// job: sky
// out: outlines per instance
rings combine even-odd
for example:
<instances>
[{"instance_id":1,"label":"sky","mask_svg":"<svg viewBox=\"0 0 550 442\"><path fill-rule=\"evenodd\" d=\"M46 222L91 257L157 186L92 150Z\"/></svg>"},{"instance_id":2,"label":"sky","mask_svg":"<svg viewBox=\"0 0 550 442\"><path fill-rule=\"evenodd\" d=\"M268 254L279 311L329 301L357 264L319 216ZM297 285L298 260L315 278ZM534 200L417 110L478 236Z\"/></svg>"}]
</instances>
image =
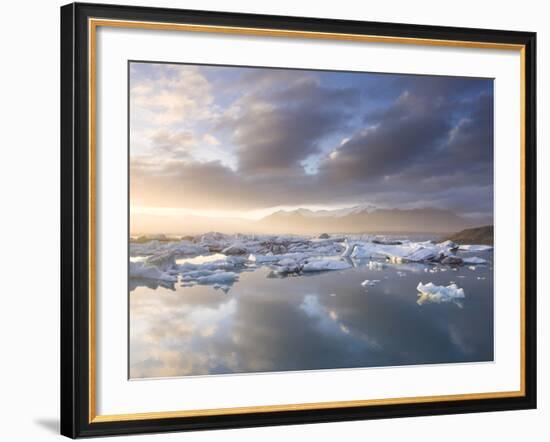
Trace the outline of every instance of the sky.
<instances>
[{"instance_id":1,"label":"sky","mask_svg":"<svg viewBox=\"0 0 550 442\"><path fill-rule=\"evenodd\" d=\"M256 219L280 209L309 208L313 210L350 207L359 204L370 204L383 208L435 207L452 210L463 216L491 216L493 209L493 80L475 78L215 66L131 62L130 67L130 193L132 214L176 215L187 214Z\"/></svg>"}]
</instances>

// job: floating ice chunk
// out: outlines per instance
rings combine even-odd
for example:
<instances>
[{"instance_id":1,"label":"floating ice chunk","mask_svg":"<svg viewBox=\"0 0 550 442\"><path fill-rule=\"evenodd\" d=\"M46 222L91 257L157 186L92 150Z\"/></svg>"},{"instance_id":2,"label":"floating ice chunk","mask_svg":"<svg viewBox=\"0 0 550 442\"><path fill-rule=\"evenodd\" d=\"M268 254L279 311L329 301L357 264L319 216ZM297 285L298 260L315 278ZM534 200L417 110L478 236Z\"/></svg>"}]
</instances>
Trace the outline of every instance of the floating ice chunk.
<instances>
[{"instance_id":1,"label":"floating ice chunk","mask_svg":"<svg viewBox=\"0 0 550 442\"><path fill-rule=\"evenodd\" d=\"M250 260L248 261L254 262L258 264L267 263L271 263L279 261L282 257L283 256L278 256L270 254L262 255L255 254L251 254L248 259Z\"/></svg>"},{"instance_id":2,"label":"floating ice chunk","mask_svg":"<svg viewBox=\"0 0 550 442\"><path fill-rule=\"evenodd\" d=\"M342 250L342 247L338 244L327 244L329 245L324 245L317 247L315 247L314 252L315 254L320 255L326 255L330 256L339 254Z\"/></svg>"},{"instance_id":3,"label":"floating ice chunk","mask_svg":"<svg viewBox=\"0 0 550 442\"><path fill-rule=\"evenodd\" d=\"M428 261L436 258L439 254L437 250L433 248L429 248L421 246L419 246L409 253L403 257L405 261L414 262Z\"/></svg>"},{"instance_id":4,"label":"floating ice chunk","mask_svg":"<svg viewBox=\"0 0 550 442\"><path fill-rule=\"evenodd\" d=\"M150 266L157 267L160 269L165 270L175 264L176 252L169 250L171 251L166 251L158 253L158 254L147 257L144 261L145 264Z\"/></svg>"},{"instance_id":5,"label":"floating ice chunk","mask_svg":"<svg viewBox=\"0 0 550 442\"><path fill-rule=\"evenodd\" d=\"M302 270L304 272L314 272L321 271L338 270L342 270L347 269L352 267L349 263L342 261L330 259L310 259L303 265Z\"/></svg>"},{"instance_id":6,"label":"floating ice chunk","mask_svg":"<svg viewBox=\"0 0 550 442\"><path fill-rule=\"evenodd\" d=\"M398 264L408 262L424 262L433 260L439 256L441 252L437 247L429 247L412 243L408 243L400 246L386 246L382 249L380 249L378 253L385 255L392 263L396 263Z\"/></svg>"},{"instance_id":7,"label":"floating ice chunk","mask_svg":"<svg viewBox=\"0 0 550 442\"><path fill-rule=\"evenodd\" d=\"M474 271L476 270L476 266L475 265L471 265L467 267L471 270Z\"/></svg>"},{"instance_id":8,"label":"floating ice chunk","mask_svg":"<svg viewBox=\"0 0 550 442\"><path fill-rule=\"evenodd\" d=\"M222 250L221 253L227 255L243 255L249 252L248 251L242 244L240 244L236 243Z\"/></svg>"},{"instance_id":9,"label":"floating ice chunk","mask_svg":"<svg viewBox=\"0 0 550 442\"><path fill-rule=\"evenodd\" d=\"M372 286L373 286L380 282L380 280L370 280L366 279L368 280L364 280L361 284L363 287Z\"/></svg>"},{"instance_id":10,"label":"floating ice chunk","mask_svg":"<svg viewBox=\"0 0 550 442\"><path fill-rule=\"evenodd\" d=\"M464 264L469 264L480 265L485 264L488 262L485 259L477 257L464 257L463 260Z\"/></svg>"},{"instance_id":11,"label":"floating ice chunk","mask_svg":"<svg viewBox=\"0 0 550 442\"><path fill-rule=\"evenodd\" d=\"M445 265L462 265L464 262L463 258L453 255L449 255L451 256L447 256L441 260L441 263Z\"/></svg>"},{"instance_id":12,"label":"floating ice chunk","mask_svg":"<svg viewBox=\"0 0 550 442\"><path fill-rule=\"evenodd\" d=\"M381 270L386 267L386 264L382 262L376 261L369 261L368 266L369 269L372 270Z\"/></svg>"},{"instance_id":13,"label":"floating ice chunk","mask_svg":"<svg viewBox=\"0 0 550 442\"><path fill-rule=\"evenodd\" d=\"M208 242L219 241L223 240L227 238L227 235L224 234L219 232L208 232L201 236L201 242Z\"/></svg>"},{"instance_id":14,"label":"floating ice chunk","mask_svg":"<svg viewBox=\"0 0 550 442\"><path fill-rule=\"evenodd\" d=\"M199 270L194 270L186 272L182 274L182 280L185 281L190 281L195 280L201 277L208 276L213 273L213 271L208 269L201 269Z\"/></svg>"},{"instance_id":15,"label":"floating ice chunk","mask_svg":"<svg viewBox=\"0 0 550 442\"><path fill-rule=\"evenodd\" d=\"M290 258L282 258L278 263L278 265L283 266L291 266L296 265L296 261L294 259Z\"/></svg>"},{"instance_id":16,"label":"floating ice chunk","mask_svg":"<svg viewBox=\"0 0 550 442\"><path fill-rule=\"evenodd\" d=\"M459 250L465 251L478 252L485 251L489 251L493 250L493 246L487 245L459 245Z\"/></svg>"},{"instance_id":17,"label":"floating ice chunk","mask_svg":"<svg viewBox=\"0 0 550 442\"><path fill-rule=\"evenodd\" d=\"M277 263L277 267L275 270L277 273L282 274L295 273L299 272L301 267L294 259L290 258L284 258Z\"/></svg>"},{"instance_id":18,"label":"floating ice chunk","mask_svg":"<svg viewBox=\"0 0 550 442\"><path fill-rule=\"evenodd\" d=\"M403 242L398 240L395 240L377 236L372 241L372 243L376 244L387 245L399 245L403 244Z\"/></svg>"},{"instance_id":19,"label":"floating ice chunk","mask_svg":"<svg viewBox=\"0 0 550 442\"><path fill-rule=\"evenodd\" d=\"M216 272L206 276L202 276L197 278L197 282L200 284L226 284L235 282L239 277L237 273L231 272Z\"/></svg>"},{"instance_id":20,"label":"floating ice chunk","mask_svg":"<svg viewBox=\"0 0 550 442\"><path fill-rule=\"evenodd\" d=\"M464 290L453 283L447 286L439 286L431 283L424 284L420 282L417 287L419 293L417 303L421 305L428 302L435 303L454 302L461 306L460 300L465 298Z\"/></svg>"},{"instance_id":21,"label":"floating ice chunk","mask_svg":"<svg viewBox=\"0 0 550 442\"><path fill-rule=\"evenodd\" d=\"M161 270L157 267L148 264L143 262L129 262L129 274L130 278L136 278L149 279L170 282L177 282L177 276L171 275Z\"/></svg>"},{"instance_id":22,"label":"floating ice chunk","mask_svg":"<svg viewBox=\"0 0 550 442\"><path fill-rule=\"evenodd\" d=\"M209 248L196 244L191 243L183 241L178 244L177 242L173 247L173 251L178 255L183 256L192 256L201 255L209 253Z\"/></svg>"},{"instance_id":23,"label":"floating ice chunk","mask_svg":"<svg viewBox=\"0 0 550 442\"><path fill-rule=\"evenodd\" d=\"M351 257L355 250L355 249L359 244L355 242L350 242L346 239L344 243L345 248L341 255L341 257Z\"/></svg>"},{"instance_id":24,"label":"floating ice chunk","mask_svg":"<svg viewBox=\"0 0 550 442\"><path fill-rule=\"evenodd\" d=\"M455 251L459 249L459 245L454 242L450 240L446 240L438 244L438 246L448 249L452 251Z\"/></svg>"}]
</instances>

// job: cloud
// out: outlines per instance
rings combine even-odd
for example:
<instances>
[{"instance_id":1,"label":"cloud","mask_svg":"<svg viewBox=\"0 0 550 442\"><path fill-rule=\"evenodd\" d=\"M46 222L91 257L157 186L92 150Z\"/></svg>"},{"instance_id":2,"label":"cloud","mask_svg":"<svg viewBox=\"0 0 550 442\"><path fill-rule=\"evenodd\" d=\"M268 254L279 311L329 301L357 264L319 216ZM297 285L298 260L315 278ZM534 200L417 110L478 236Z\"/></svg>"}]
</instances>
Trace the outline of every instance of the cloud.
<instances>
[{"instance_id":1,"label":"cloud","mask_svg":"<svg viewBox=\"0 0 550 442\"><path fill-rule=\"evenodd\" d=\"M131 103L131 114L137 123L141 121L158 125L169 126L178 123L184 123L186 118L194 119L210 117L212 110L211 105L213 101L212 90L209 82L201 73L199 67L186 65L177 65L132 63L133 69L139 69L140 75L136 74L131 77L130 91Z\"/></svg>"},{"instance_id":2,"label":"cloud","mask_svg":"<svg viewBox=\"0 0 550 442\"><path fill-rule=\"evenodd\" d=\"M317 79L307 73L292 71L267 70L247 73L246 77L254 86L235 102L232 108L220 122L218 128L230 131L232 142L235 144L239 170L246 174L256 174L273 173L286 175L302 171L301 161L318 152L320 140L327 135L344 127L349 113L345 106L357 105L357 92L350 88L328 88L321 85Z\"/></svg>"},{"instance_id":3,"label":"cloud","mask_svg":"<svg viewBox=\"0 0 550 442\"><path fill-rule=\"evenodd\" d=\"M358 179L370 180L376 177L399 172L427 154L433 153L441 140L450 129L450 122L438 111L437 106L425 100L406 91L396 101L394 105L381 112L375 120L375 125L361 129L342 145L338 149L338 154L327 161L321 166L321 173L325 173L333 180L354 180Z\"/></svg>"},{"instance_id":4,"label":"cloud","mask_svg":"<svg viewBox=\"0 0 550 442\"><path fill-rule=\"evenodd\" d=\"M293 70L179 66L170 70L166 65L140 66L132 82L132 107L131 186L132 198L148 206L243 210L294 205L350 205L367 201L386 206L416 207L421 205L453 209L465 213L492 214L493 114L492 80L443 77L305 71ZM158 124L157 112L165 122L177 120L170 116L178 115L178 123Z\"/></svg>"},{"instance_id":5,"label":"cloud","mask_svg":"<svg viewBox=\"0 0 550 442\"><path fill-rule=\"evenodd\" d=\"M155 150L170 157L187 157L189 153L196 145L197 141L193 133L188 131L169 131L166 129L158 129L149 136L151 144Z\"/></svg>"}]
</instances>

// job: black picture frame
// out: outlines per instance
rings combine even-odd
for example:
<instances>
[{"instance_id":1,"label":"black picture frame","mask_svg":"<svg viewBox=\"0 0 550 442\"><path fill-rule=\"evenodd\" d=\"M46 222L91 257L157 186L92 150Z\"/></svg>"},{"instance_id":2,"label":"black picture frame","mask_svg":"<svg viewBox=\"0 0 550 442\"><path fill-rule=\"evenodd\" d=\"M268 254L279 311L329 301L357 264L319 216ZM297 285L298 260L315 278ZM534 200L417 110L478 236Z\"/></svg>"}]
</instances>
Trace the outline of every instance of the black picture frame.
<instances>
[{"instance_id":1,"label":"black picture frame","mask_svg":"<svg viewBox=\"0 0 550 442\"><path fill-rule=\"evenodd\" d=\"M74 3L61 7L61 276L61 434L72 438L109 435L310 423L413 416L418 416L536 408L536 91L536 33L523 32L339 20L127 6ZM520 396L379 405L246 413L211 416L148 418L136 420L94 421L90 417L90 271L90 245L89 236L90 216L89 155L87 147L90 136L89 125L89 27L87 21L91 18L202 25L344 34L384 36L404 38L521 45L524 52L524 259L523 288L525 293L524 306L524 395Z\"/></svg>"}]
</instances>

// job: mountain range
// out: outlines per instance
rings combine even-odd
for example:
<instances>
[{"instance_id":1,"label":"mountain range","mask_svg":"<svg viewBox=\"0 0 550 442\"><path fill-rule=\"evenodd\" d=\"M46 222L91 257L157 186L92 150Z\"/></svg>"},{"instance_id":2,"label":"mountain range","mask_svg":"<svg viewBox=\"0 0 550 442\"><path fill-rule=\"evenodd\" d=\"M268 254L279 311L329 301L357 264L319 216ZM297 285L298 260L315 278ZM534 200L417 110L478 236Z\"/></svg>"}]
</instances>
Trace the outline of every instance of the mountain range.
<instances>
[{"instance_id":1,"label":"mountain range","mask_svg":"<svg viewBox=\"0 0 550 442\"><path fill-rule=\"evenodd\" d=\"M131 233L197 234L213 230L225 233L262 233L285 234L356 233L398 233L449 233L464 229L492 223L492 218L472 218L461 216L452 211L432 207L408 209L385 209L366 204L343 209L314 211L302 208L288 211L281 210L257 220L234 218L211 218L192 215L162 216L136 214L131 217Z\"/></svg>"},{"instance_id":2,"label":"mountain range","mask_svg":"<svg viewBox=\"0 0 550 442\"><path fill-rule=\"evenodd\" d=\"M287 233L308 234L325 232L329 233L394 232L424 232L428 233L451 232L488 223L486 219L473 219L462 217L451 211L437 208L397 209L388 209L364 208L360 206L354 208L332 211L312 211L305 209L300 209L292 211L279 211L261 219L257 222L267 230L276 233Z\"/></svg>"}]
</instances>

